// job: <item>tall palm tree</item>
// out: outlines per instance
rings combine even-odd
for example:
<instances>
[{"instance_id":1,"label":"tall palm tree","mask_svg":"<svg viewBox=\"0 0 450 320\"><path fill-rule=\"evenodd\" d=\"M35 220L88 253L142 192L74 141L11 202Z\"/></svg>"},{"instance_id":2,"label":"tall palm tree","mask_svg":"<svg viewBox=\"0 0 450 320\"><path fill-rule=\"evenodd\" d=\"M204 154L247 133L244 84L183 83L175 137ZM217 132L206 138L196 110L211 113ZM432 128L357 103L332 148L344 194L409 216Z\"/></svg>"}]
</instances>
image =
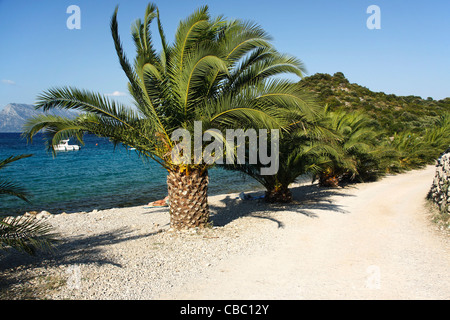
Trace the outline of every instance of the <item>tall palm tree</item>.
<instances>
[{"instance_id":1,"label":"tall palm tree","mask_svg":"<svg viewBox=\"0 0 450 320\"><path fill-rule=\"evenodd\" d=\"M17 217L9 216L4 216L0 218L0 249L12 247L29 254L34 254L37 249L51 249L53 244L56 240L56 234L52 233L53 228L48 224L38 221L33 218L29 218L22 216ZM28 202L28 195L27 191L16 183L9 179L0 179L0 196L14 196ZM0 169L4 168L8 165L15 161L32 156L29 153L17 156L12 156L0 161Z\"/></svg>"},{"instance_id":2,"label":"tall palm tree","mask_svg":"<svg viewBox=\"0 0 450 320\"><path fill-rule=\"evenodd\" d=\"M162 27L158 7L149 3L143 20L138 19L132 27L132 36L137 51L133 65L125 56L118 32L117 7L111 19L111 31L120 64L128 80L129 91L134 101L135 109L130 108L109 99L101 94L69 87L49 89L38 98L37 107L46 110L56 108L81 110L82 114L73 120L50 116L36 117L25 126L25 133L30 138L41 129L45 129L49 137L49 147L68 137L75 137L82 143L82 135L87 132L108 138L116 144L122 144L133 147L143 156L154 160L168 170L167 184L170 202L171 227L176 229L206 226L209 222L209 212L207 200L208 172L209 164L187 155L188 160L181 164L172 160L172 152L176 146L170 135L177 129L184 128L193 135L195 122L200 120L203 133L210 129L243 128L283 128L299 114L303 115L313 113L303 95L294 82L273 77L287 73L302 77L305 68L299 59L275 51L267 33L258 25L240 20L227 21L222 17L212 18L205 5L179 23L173 43L168 44ZM161 50L157 52L150 26L155 19L157 23Z\"/></svg>"}]
</instances>

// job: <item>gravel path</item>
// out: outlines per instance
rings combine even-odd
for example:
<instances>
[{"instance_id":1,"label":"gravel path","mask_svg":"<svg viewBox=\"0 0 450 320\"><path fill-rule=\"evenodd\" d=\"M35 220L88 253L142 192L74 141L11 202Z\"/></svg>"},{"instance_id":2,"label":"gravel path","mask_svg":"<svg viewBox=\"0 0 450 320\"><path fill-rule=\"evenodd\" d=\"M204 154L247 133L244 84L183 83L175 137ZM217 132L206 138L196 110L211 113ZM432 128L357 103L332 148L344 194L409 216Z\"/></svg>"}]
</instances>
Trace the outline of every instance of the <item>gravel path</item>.
<instances>
[{"instance_id":1,"label":"gravel path","mask_svg":"<svg viewBox=\"0 0 450 320\"><path fill-rule=\"evenodd\" d=\"M54 255L44 254L37 257L29 257L10 251L0 257L1 284L13 292L27 286L47 286L39 298L60 299L450 299L450 238L430 223L430 215L424 202L434 175L434 165L425 169L388 177L374 183L361 184L343 189L320 189L314 185L300 185L293 188L296 204L283 206L266 204L258 200L240 201L236 194L210 197L209 201L215 228L205 230L174 232L168 230L169 216L166 208L152 208L136 207L57 215L46 218L64 238Z\"/></svg>"}]
</instances>

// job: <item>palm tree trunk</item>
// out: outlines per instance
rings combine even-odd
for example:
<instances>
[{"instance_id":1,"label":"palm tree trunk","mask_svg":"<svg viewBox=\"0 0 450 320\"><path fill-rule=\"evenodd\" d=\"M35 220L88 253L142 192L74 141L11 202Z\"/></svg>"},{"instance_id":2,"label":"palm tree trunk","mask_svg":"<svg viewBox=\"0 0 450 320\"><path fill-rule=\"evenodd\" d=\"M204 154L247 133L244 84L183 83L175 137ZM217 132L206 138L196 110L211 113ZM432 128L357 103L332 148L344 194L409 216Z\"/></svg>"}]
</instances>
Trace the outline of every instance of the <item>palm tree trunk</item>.
<instances>
[{"instance_id":1,"label":"palm tree trunk","mask_svg":"<svg viewBox=\"0 0 450 320\"><path fill-rule=\"evenodd\" d=\"M325 171L327 172L322 172L319 177L319 185L323 187L338 187L339 185L339 180L335 173L331 171Z\"/></svg>"},{"instance_id":2,"label":"palm tree trunk","mask_svg":"<svg viewBox=\"0 0 450 320\"><path fill-rule=\"evenodd\" d=\"M203 168L186 171L182 171L178 169L169 172L167 180L169 200L170 216L170 227L177 230L198 227L202 228L209 226L209 209L207 200L208 174L207 170Z\"/></svg>"},{"instance_id":3,"label":"palm tree trunk","mask_svg":"<svg viewBox=\"0 0 450 320\"><path fill-rule=\"evenodd\" d=\"M287 203L292 202L292 194L288 187L286 187L280 186L282 187L277 187L270 190L267 190L265 194L265 201L271 203Z\"/></svg>"}]
</instances>

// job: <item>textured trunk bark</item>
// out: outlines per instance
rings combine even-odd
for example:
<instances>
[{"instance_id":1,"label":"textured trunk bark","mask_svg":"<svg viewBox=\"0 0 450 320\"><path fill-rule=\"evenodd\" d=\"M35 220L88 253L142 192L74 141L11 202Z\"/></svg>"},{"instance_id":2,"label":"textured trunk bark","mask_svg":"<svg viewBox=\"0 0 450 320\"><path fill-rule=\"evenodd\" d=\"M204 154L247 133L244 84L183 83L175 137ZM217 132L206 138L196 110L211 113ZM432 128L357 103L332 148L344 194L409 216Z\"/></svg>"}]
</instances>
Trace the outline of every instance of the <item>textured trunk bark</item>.
<instances>
[{"instance_id":1,"label":"textured trunk bark","mask_svg":"<svg viewBox=\"0 0 450 320\"><path fill-rule=\"evenodd\" d=\"M319 185L323 187L338 187L339 185L339 179L332 173L322 173L319 178Z\"/></svg>"},{"instance_id":2,"label":"textured trunk bark","mask_svg":"<svg viewBox=\"0 0 450 320\"><path fill-rule=\"evenodd\" d=\"M208 173L206 169L195 169L188 172L171 171L167 178L170 214L170 227L178 230L199 227L201 228L209 226L209 209L207 199L208 177Z\"/></svg>"},{"instance_id":3,"label":"textured trunk bark","mask_svg":"<svg viewBox=\"0 0 450 320\"><path fill-rule=\"evenodd\" d=\"M275 188L275 189L268 191L266 191L265 196L265 201L271 203L287 203L292 202L292 195L291 191L287 188Z\"/></svg>"}]
</instances>

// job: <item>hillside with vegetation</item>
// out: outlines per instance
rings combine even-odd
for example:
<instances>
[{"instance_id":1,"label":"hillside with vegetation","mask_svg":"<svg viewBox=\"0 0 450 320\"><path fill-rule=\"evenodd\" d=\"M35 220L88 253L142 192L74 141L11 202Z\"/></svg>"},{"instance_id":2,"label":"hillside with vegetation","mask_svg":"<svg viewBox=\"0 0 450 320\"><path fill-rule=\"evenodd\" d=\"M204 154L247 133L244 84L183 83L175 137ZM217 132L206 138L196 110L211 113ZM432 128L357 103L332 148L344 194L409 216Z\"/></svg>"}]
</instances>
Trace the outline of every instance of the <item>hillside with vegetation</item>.
<instances>
[{"instance_id":1,"label":"hillside with vegetation","mask_svg":"<svg viewBox=\"0 0 450 320\"><path fill-rule=\"evenodd\" d=\"M391 135L408 130L418 133L434 125L439 118L446 113L450 112L450 97L440 100L435 100L430 97L424 99L418 96L399 96L382 92L374 92L363 86L354 83L350 83L343 73L338 72L333 75L320 73L304 78L300 83L308 90L314 92L321 103L328 105L330 111L362 111L376 121L376 125Z\"/></svg>"},{"instance_id":2,"label":"hillside with vegetation","mask_svg":"<svg viewBox=\"0 0 450 320\"><path fill-rule=\"evenodd\" d=\"M378 92L374 92L363 86L349 82L341 71L332 75L319 73L303 79L300 83L304 90L313 94L318 104L323 106L323 113L318 116L318 126L334 134L334 138L312 135L301 145L308 146L309 159L298 150L281 150L292 154L297 159L305 160L305 172L313 170L317 175L320 184L326 186L335 186L347 181L364 181L375 180L387 173L396 173L423 167L434 162L450 146L450 98L435 100L431 98L424 99L417 96L400 96ZM286 172L292 172L292 164Z\"/></svg>"}]
</instances>

